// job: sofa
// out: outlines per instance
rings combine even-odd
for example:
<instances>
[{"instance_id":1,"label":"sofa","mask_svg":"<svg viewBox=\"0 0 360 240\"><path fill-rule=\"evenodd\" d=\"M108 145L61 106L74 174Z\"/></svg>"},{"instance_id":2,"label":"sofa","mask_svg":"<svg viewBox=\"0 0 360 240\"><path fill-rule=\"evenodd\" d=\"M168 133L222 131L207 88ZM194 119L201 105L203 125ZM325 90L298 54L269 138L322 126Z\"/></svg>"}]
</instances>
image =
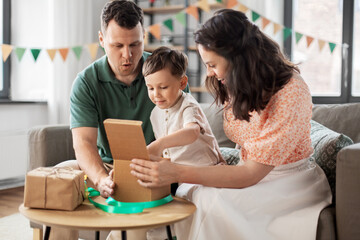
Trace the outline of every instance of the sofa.
<instances>
[{"instance_id":1,"label":"sofa","mask_svg":"<svg viewBox=\"0 0 360 240\"><path fill-rule=\"evenodd\" d=\"M336 239L343 240L360 239L360 103L350 103L348 104L314 105L311 126L311 134L312 144L315 151L310 159L321 166L327 177L333 193L333 203L322 211L319 217L316 240L329 240ZM29 150L28 168L29 170L42 166L53 166L62 161L75 158L72 142L71 132L68 125L57 125L53 126L40 126L30 129L28 134ZM201 106L205 113L208 119L214 134L221 148L222 154L229 164L235 164L239 161L238 156L239 150L235 148L235 144L230 141L224 133L222 125L222 110L214 104L201 103ZM80 233L80 237L84 239L94 239L94 234L85 233ZM31 223L32 228L42 228L38 224ZM101 238L105 237L107 233L102 233Z\"/></svg>"}]
</instances>

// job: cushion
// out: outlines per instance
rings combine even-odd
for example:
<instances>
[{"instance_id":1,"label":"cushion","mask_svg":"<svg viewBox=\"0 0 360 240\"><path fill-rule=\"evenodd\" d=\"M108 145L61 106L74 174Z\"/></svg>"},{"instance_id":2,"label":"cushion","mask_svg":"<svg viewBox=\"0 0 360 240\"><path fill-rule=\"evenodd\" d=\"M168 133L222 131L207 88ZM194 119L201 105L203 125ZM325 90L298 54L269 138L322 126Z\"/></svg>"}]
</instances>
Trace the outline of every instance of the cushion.
<instances>
[{"instance_id":1,"label":"cushion","mask_svg":"<svg viewBox=\"0 0 360 240\"><path fill-rule=\"evenodd\" d=\"M311 135L312 145L314 149L314 152L311 158L314 161L322 168L329 182L333 196L333 204L335 201L335 190L336 168L336 161L338 152L344 147L353 144L353 141L348 137L342 134L333 131L313 120L311 120Z\"/></svg>"},{"instance_id":2,"label":"cushion","mask_svg":"<svg viewBox=\"0 0 360 240\"><path fill-rule=\"evenodd\" d=\"M348 103L346 104L318 104L313 106L313 110L312 119L319 123L336 132L344 134L352 139L356 143L360 142L360 125L355 123L360 121L360 103Z\"/></svg>"},{"instance_id":3,"label":"cushion","mask_svg":"<svg viewBox=\"0 0 360 240\"><path fill-rule=\"evenodd\" d=\"M227 163L229 165L237 165L240 159L240 154L239 156L240 150L240 149L231 148L225 147L220 147L220 151L224 159Z\"/></svg>"}]
</instances>

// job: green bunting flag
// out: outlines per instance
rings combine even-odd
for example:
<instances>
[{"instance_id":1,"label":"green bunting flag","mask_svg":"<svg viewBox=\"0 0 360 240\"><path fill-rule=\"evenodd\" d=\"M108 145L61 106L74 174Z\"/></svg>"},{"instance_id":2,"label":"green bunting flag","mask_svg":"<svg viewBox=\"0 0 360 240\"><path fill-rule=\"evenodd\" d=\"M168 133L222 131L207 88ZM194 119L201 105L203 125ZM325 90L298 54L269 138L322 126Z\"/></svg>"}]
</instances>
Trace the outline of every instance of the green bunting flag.
<instances>
[{"instance_id":1,"label":"green bunting flag","mask_svg":"<svg viewBox=\"0 0 360 240\"><path fill-rule=\"evenodd\" d=\"M15 51L17 57L20 62L24 54L26 49L24 48L16 48Z\"/></svg>"},{"instance_id":2,"label":"green bunting flag","mask_svg":"<svg viewBox=\"0 0 360 240\"><path fill-rule=\"evenodd\" d=\"M331 53L333 52L336 46L336 44L334 43L329 42L329 45Z\"/></svg>"},{"instance_id":3,"label":"green bunting flag","mask_svg":"<svg viewBox=\"0 0 360 240\"><path fill-rule=\"evenodd\" d=\"M172 33L173 31L173 20L172 19L168 19L164 21L163 23Z\"/></svg>"},{"instance_id":4,"label":"green bunting flag","mask_svg":"<svg viewBox=\"0 0 360 240\"><path fill-rule=\"evenodd\" d=\"M260 14L259 14L254 11L252 11L252 21L254 22L258 19L260 18Z\"/></svg>"},{"instance_id":5,"label":"green bunting flag","mask_svg":"<svg viewBox=\"0 0 360 240\"><path fill-rule=\"evenodd\" d=\"M41 49L31 49L31 52L34 58L35 61L35 63L40 53Z\"/></svg>"},{"instance_id":6,"label":"green bunting flag","mask_svg":"<svg viewBox=\"0 0 360 240\"><path fill-rule=\"evenodd\" d=\"M216 0L216 2L221 3L222 3L222 0Z\"/></svg>"},{"instance_id":7,"label":"green bunting flag","mask_svg":"<svg viewBox=\"0 0 360 240\"><path fill-rule=\"evenodd\" d=\"M184 12L180 12L176 14L175 17L185 28L186 25L186 16Z\"/></svg>"},{"instance_id":8,"label":"green bunting flag","mask_svg":"<svg viewBox=\"0 0 360 240\"><path fill-rule=\"evenodd\" d=\"M295 33L296 43L298 43L303 36L303 34L296 32Z\"/></svg>"},{"instance_id":9,"label":"green bunting flag","mask_svg":"<svg viewBox=\"0 0 360 240\"><path fill-rule=\"evenodd\" d=\"M79 61L82 51L82 47L80 46L76 46L72 48L72 49L76 56Z\"/></svg>"},{"instance_id":10,"label":"green bunting flag","mask_svg":"<svg viewBox=\"0 0 360 240\"><path fill-rule=\"evenodd\" d=\"M286 41L288 37L292 34L292 29L290 28L286 28L286 26L283 30L283 35L284 39L282 40Z\"/></svg>"}]
</instances>

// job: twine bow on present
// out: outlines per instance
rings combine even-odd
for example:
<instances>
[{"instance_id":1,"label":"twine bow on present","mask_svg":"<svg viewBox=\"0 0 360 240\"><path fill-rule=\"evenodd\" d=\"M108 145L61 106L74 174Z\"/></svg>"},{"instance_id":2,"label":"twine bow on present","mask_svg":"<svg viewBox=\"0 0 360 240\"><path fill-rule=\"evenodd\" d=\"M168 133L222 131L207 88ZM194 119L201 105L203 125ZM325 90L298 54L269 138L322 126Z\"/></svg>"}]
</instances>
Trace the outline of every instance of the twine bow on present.
<instances>
[{"instance_id":1,"label":"twine bow on present","mask_svg":"<svg viewBox=\"0 0 360 240\"><path fill-rule=\"evenodd\" d=\"M121 202L117 201L111 197L109 197L106 201L107 205L98 203L91 199L91 197L98 196L100 196L100 192L90 187L88 189L86 183L87 176L85 174L84 178L85 188L85 195L94 206L104 211L109 213L128 214L141 213L146 208L151 208L163 205L173 200L171 194L161 199L152 201L144 202Z\"/></svg>"}]
</instances>

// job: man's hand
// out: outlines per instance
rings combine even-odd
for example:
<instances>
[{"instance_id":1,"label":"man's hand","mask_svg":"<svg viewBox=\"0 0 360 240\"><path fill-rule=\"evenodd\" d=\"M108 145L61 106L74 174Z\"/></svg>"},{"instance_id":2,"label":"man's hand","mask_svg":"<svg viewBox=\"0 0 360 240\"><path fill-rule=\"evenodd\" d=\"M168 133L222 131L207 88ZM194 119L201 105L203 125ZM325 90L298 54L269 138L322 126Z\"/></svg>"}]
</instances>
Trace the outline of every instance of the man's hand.
<instances>
[{"instance_id":1,"label":"man's hand","mask_svg":"<svg viewBox=\"0 0 360 240\"><path fill-rule=\"evenodd\" d=\"M106 198L112 195L114 192L113 187L114 189L115 184L113 181L113 171L112 169L109 173L109 175L105 177L102 177L99 181L99 182L96 186L102 197Z\"/></svg>"}]
</instances>

